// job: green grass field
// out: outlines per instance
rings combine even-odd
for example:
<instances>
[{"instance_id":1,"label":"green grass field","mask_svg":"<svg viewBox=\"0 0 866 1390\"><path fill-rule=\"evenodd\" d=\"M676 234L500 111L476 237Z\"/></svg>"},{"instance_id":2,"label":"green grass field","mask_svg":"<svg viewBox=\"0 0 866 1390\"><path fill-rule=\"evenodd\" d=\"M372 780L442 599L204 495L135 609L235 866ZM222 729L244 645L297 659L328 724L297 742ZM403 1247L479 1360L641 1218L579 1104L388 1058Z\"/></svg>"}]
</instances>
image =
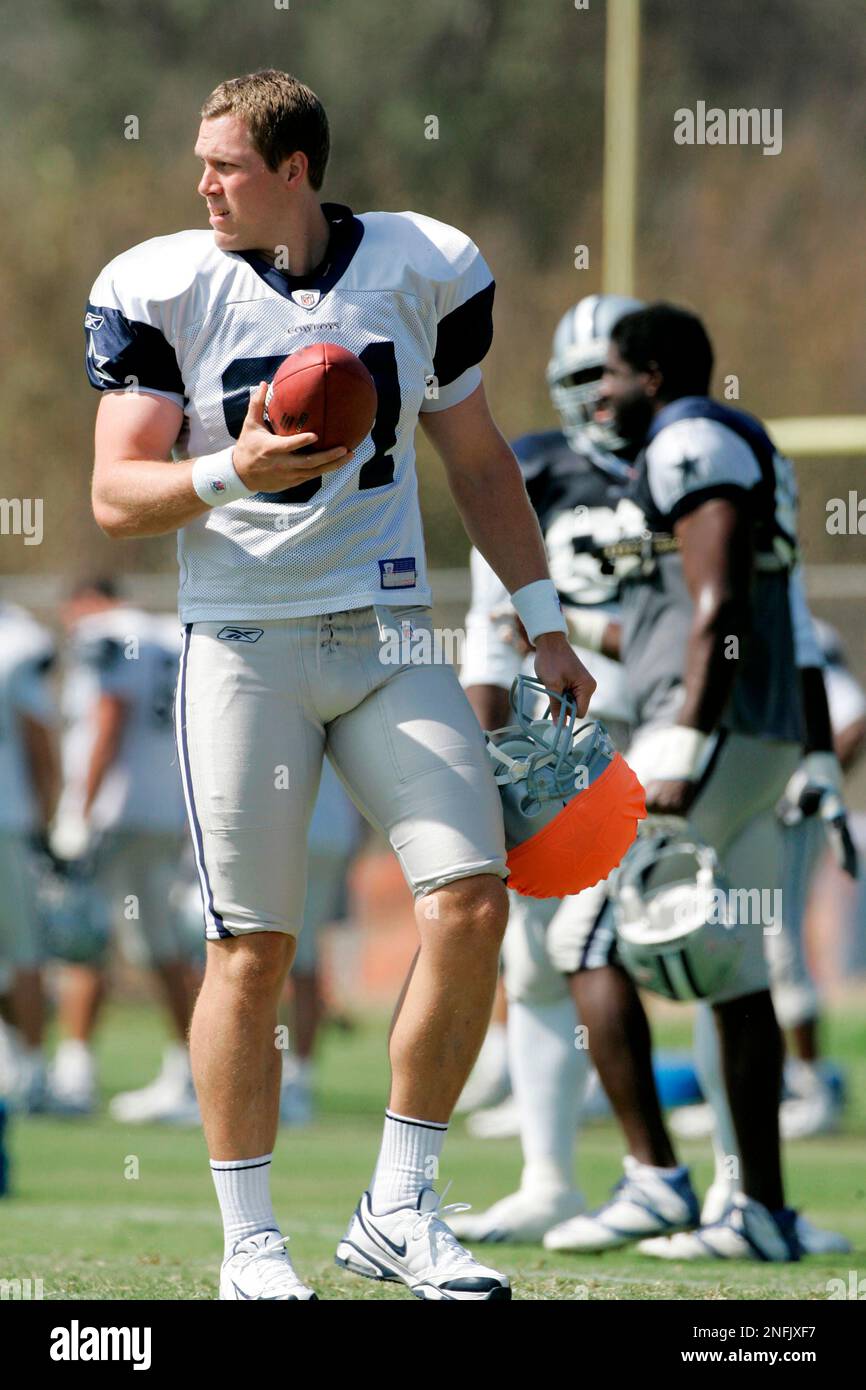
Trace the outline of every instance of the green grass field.
<instances>
[{"instance_id":1,"label":"green grass field","mask_svg":"<svg viewBox=\"0 0 866 1390\"><path fill-rule=\"evenodd\" d=\"M213 1299L222 1245L202 1134L153 1126L124 1128L103 1115L96 1120L64 1121L41 1117L16 1121L11 1134L15 1195L0 1205L0 1278L42 1278L45 1299ZM825 1299L827 1280L866 1270L866 1020L851 1010L828 1021L827 1051L847 1065L851 1099L843 1133L790 1146L786 1162L791 1199L817 1222L844 1231L855 1245L851 1255L813 1258L794 1266L700 1263L663 1265L628 1251L593 1257L558 1256L533 1247L499 1246L495 1262L511 1276L516 1299ZM320 1119L310 1131L281 1133L274 1172L275 1207L284 1229L292 1234L291 1252L297 1267L325 1299L412 1299L407 1290L357 1278L334 1267L332 1254L359 1194L367 1182L377 1150L387 1078L382 1019L363 1019L353 1033L327 1032L323 1041L318 1093ZM442 1181L454 1180L447 1200L467 1200L479 1209L514 1188L520 1170L517 1141L472 1141L457 1120L444 1152ZM105 1095L150 1081L157 1067L162 1039L152 1011L140 1006L109 1011L100 1044ZM621 1140L612 1123L588 1127L581 1142L581 1180L591 1202L598 1202L620 1174ZM686 1013L655 1028L660 1046L688 1046L689 1024ZM702 1191L710 1179L708 1145L696 1142L681 1147Z\"/></svg>"}]
</instances>

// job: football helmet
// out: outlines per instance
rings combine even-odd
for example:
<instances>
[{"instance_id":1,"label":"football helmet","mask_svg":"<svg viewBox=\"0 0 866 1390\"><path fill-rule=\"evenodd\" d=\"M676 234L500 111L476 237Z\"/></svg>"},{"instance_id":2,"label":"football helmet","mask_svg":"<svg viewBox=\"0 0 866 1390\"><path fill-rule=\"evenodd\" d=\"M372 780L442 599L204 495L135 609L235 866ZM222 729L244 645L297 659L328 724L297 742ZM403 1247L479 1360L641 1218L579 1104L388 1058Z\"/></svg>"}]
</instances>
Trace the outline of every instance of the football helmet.
<instances>
[{"instance_id":1,"label":"football helmet","mask_svg":"<svg viewBox=\"0 0 866 1390\"><path fill-rule=\"evenodd\" d=\"M613 878L611 886L619 960L638 985L671 1000L686 1001L713 996L734 977L744 946L743 930L730 920L728 888L713 848L684 829L661 830L641 835Z\"/></svg>"},{"instance_id":2,"label":"football helmet","mask_svg":"<svg viewBox=\"0 0 866 1390\"><path fill-rule=\"evenodd\" d=\"M642 302L626 296L608 294L585 296L563 316L554 333L551 356L546 375L553 404L560 416L563 430L570 445L578 451L585 439L607 451L614 452L624 447L626 442L618 436L612 421L597 421L594 414L599 394L599 384L606 357L608 342L615 324L626 314L643 307Z\"/></svg>"},{"instance_id":3,"label":"football helmet","mask_svg":"<svg viewBox=\"0 0 866 1390\"><path fill-rule=\"evenodd\" d=\"M46 953L49 957L76 964L101 964L109 946L111 931L111 914L104 896L93 880L90 864L78 861L70 861L40 875L37 890L37 901L43 928Z\"/></svg>"},{"instance_id":4,"label":"football helmet","mask_svg":"<svg viewBox=\"0 0 866 1390\"><path fill-rule=\"evenodd\" d=\"M517 722L485 734L502 800L510 887L522 895L539 898L564 897L600 882L619 863L636 836L638 820L645 815L643 789L598 720L579 724L575 699L567 692L559 695L531 676L519 675L511 687L510 700ZM540 719L535 713L544 698L561 702L557 719L550 718L551 704Z\"/></svg>"}]
</instances>

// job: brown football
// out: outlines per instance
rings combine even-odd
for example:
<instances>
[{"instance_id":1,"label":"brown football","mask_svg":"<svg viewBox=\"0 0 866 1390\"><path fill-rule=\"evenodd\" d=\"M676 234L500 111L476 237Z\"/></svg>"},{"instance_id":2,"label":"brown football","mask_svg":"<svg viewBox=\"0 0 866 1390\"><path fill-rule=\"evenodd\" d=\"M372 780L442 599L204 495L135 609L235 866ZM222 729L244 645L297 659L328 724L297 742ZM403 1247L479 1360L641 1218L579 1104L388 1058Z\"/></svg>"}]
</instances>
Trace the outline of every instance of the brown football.
<instances>
[{"instance_id":1,"label":"brown football","mask_svg":"<svg viewBox=\"0 0 866 1390\"><path fill-rule=\"evenodd\" d=\"M282 437L311 431L318 436L318 442L310 448L320 451L342 446L354 450L369 433L374 423L377 407L377 392L373 378L363 362L352 352L337 344L323 343L311 345L287 357L277 370L268 389L264 414L274 432Z\"/></svg>"}]
</instances>

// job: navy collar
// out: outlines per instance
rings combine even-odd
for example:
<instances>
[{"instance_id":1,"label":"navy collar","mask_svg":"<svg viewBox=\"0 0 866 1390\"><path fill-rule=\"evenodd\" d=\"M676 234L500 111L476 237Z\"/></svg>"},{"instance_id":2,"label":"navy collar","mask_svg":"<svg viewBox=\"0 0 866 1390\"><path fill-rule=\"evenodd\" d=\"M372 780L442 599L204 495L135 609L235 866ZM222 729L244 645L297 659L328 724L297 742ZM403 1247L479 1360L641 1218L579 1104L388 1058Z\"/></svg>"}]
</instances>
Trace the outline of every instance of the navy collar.
<instances>
[{"instance_id":1,"label":"navy collar","mask_svg":"<svg viewBox=\"0 0 866 1390\"><path fill-rule=\"evenodd\" d=\"M346 205L323 202L322 210L330 226L330 236L325 256L321 264L303 275L294 276L277 268L255 252L246 251L237 253L268 285L283 297L290 298L294 291L306 289L318 290L321 298L328 293L344 275L360 244L364 234L364 225Z\"/></svg>"}]
</instances>

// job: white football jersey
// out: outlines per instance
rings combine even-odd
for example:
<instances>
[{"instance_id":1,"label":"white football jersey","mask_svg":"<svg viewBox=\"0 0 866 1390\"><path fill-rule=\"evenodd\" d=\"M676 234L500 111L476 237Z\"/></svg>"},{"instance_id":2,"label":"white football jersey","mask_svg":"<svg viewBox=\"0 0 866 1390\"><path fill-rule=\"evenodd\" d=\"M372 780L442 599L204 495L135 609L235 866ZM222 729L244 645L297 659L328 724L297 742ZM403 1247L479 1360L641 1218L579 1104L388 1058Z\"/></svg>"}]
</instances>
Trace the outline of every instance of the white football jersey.
<instances>
[{"instance_id":1,"label":"white football jersey","mask_svg":"<svg viewBox=\"0 0 866 1390\"><path fill-rule=\"evenodd\" d=\"M286 356L313 343L336 342L362 358L377 384L378 413L370 434L343 468L280 493L260 494L212 510L179 531L180 613L184 622L298 617L373 605L430 602L414 461L414 434L420 412L445 409L468 397L482 380L478 365L491 344L494 281L476 246L456 229L411 212L354 214L346 206L323 204L332 232L325 263L309 276L292 277L251 252L227 253L217 249L210 231L187 231L145 242L111 261L93 287L85 319L88 379L100 390L138 389L168 396L184 409L186 420L178 445L192 458L228 448L240 433L252 387L272 377Z\"/></svg>"},{"instance_id":2,"label":"white football jersey","mask_svg":"<svg viewBox=\"0 0 866 1390\"><path fill-rule=\"evenodd\" d=\"M54 657L54 642L49 632L17 606L0 604L0 829L26 832L37 828L38 818L31 776L22 739L21 716L26 715L46 725L54 724L54 707L48 676Z\"/></svg>"},{"instance_id":3,"label":"white football jersey","mask_svg":"<svg viewBox=\"0 0 866 1390\"><path fill-rule=\"evenodd\" d=\"M81 816L95 729L96 702L103 692L118 696L126 707L126 717L117 757L105 775L91 809L91 824L97 829L181 830L186 819L173 730L173 708L180 644L177 621L119 606L84 618L78 624L73 636L63 694L64 735L63 744L64 791L58 819Z\"/></svg>"}]
</instances>

